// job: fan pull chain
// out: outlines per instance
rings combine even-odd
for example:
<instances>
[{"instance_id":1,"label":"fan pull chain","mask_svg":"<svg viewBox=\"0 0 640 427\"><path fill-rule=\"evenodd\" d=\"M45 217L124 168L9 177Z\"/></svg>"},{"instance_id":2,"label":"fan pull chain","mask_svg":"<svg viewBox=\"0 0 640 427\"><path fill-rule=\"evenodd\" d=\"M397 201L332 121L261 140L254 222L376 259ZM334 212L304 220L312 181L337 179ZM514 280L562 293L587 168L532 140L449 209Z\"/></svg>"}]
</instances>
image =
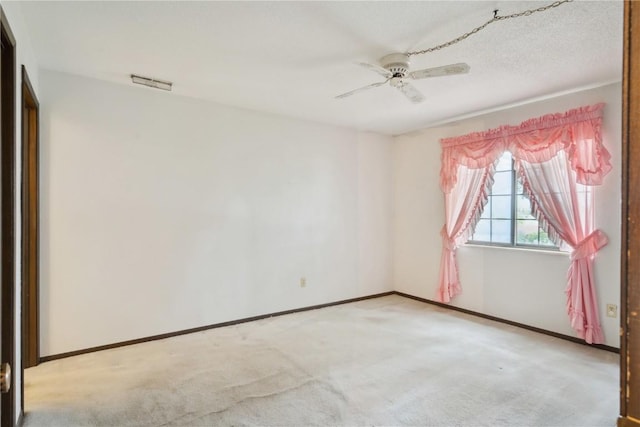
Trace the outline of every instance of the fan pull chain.
<instances>
[{"instance_id":1,"label":"fan pull chain","mask_svg":"<svg viewBox=\"0 0 640 427\"><path fill-rule=\"evenodd\" d=\"M499 11L498 9L493 11L494 15L493 18L486 22L482 25L450 41L427 49L405 53L409 56L418 55L433 52L448 47L464 40L474 34L475 34L494 22L525 16L529 16L535 13L545 11L549 9L557 7L565 3L571 2L574 0L558 0L551 4L534 9L526 10L522 12L502 16L498 15Z\"/></svg>"}]
</instances>

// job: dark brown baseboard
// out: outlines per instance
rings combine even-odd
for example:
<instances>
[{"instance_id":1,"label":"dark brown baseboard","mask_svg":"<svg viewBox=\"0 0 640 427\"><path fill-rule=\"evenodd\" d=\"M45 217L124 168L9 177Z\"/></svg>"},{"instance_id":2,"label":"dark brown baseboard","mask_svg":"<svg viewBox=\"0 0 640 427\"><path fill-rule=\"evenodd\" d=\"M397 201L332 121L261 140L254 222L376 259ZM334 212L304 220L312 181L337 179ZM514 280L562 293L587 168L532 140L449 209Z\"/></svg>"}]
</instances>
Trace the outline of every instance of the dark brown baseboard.
<instances>
[{"instance_id":1,"label":"dark brown baseboard","mask_svg":"<svg viewBox=\"0 0 640 427\"><path fill-rule=\"evenodd\" d=\"M228 326L294 313L312 310L364 300L392 295L396 295L460 312L517 327L558 338L619 354L620 350L614 347L596 344L587 344L581 339L508 320L438 302L396 291L391 291L382 293L339 301L283 311L224 322L168 333L94 347L59 354L40 357L39 363L65 358L88 353L157 340Z\"/></svg>"},{"instance_id":2,"label":"dark brown baseboard","mask_svg":"<svg viewBox=\"0 0 640 427\"><path fill-rule=\"evenodd\" d=\"M199 327L142 338L130 340L79 350L41 357L39 359L39 363L42 363L63 358L110 349L157 340L223 327L289 314L323 308L331 306L339 305L391 295L395 294L394 290L382 293L322 304L261 315L245 318Z\"/></svg>"},{"instance_id":3,"label":"dark brown baseboard","mask_svg":"<svg viewBox=\"0 0 640 427\"><path fill-rule=\"evenodd\" d=\"M532 331L584 345L600 349L619 354L621 352L618 348L610 346L598 344L587 344L585 341L575 337L554 332L539 328L516 322L458 307L415 296L401 292L394 291L394 294L426 303L453 310L467 314L502 323Z\"/></svg>"}]
</instances>

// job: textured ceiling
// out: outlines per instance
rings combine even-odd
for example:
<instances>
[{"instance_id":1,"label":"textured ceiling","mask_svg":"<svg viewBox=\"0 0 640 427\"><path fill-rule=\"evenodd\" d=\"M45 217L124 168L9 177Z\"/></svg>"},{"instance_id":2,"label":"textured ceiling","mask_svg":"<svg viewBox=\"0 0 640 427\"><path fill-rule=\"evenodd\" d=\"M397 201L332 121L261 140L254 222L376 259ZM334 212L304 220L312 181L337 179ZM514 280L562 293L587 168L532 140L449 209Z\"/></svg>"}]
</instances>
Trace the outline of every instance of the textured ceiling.
<instances>
[{"instance_id":1,"label":"textured ceiling","mask_svg":"<svg viewBox=\"0 0 640 427\"><path fill-rule=\"evenodd\" d=\"M388 134L409 132L442 121L534 98L620 80L622 60L622 1L576 1L527 17L497 22L464 41L438 52L412 57L412 70L466 61L471 67L470 74L426 79L413 83L427 98L422 104L412 104L393 88L384 86L337 101L333 96L381 80L379 75L353 64L360 61L375 63L385 54L427 48L452 39L489 20L496 8L504 15L546 5L547 1L347 2L25 2L20 5L40 67L127 84L131 73L174 81L174 92L166 96L184 95L240 107Z\"/></svg>"}]
</instances>

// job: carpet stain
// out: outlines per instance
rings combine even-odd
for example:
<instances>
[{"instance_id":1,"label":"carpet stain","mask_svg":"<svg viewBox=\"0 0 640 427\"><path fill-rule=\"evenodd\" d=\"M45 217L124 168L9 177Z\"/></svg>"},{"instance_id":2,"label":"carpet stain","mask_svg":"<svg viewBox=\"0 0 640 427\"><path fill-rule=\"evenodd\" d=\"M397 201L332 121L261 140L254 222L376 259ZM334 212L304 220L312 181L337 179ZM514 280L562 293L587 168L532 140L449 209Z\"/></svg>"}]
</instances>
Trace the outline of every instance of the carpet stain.
<instances>
[{"instance_id":1,"label":"carpet stain","mask_svg":"<svg viewBox=\"0 0 640 427\"><path fill-rule=\"evenodd\" d=\"M48 362L25 371L25 427L42 426L354 426L384 425L431 426L614 427L618 408L618 355L434 307L396 295L284 316Z\"/></svg>"}]
</instances>

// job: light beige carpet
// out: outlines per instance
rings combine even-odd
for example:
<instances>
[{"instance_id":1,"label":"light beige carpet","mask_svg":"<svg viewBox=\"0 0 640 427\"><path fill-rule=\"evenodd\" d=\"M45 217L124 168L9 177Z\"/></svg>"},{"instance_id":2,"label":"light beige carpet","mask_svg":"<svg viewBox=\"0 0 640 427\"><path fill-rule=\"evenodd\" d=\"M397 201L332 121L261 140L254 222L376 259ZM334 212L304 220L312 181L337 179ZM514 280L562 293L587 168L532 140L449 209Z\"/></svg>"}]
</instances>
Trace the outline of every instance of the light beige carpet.
<instances>
[{"instance_id":1,"label":"light beige carpet","mask_svg":"<svg viewBox=\"0 0 640 427\"><path fill-rule=\"evenodd\" d=\"M618 355L395 296L390 296L274 318L44 363L25 372L26 414L24 426L241 426L246 425L333 426L410 425L419 426L614 426L618 411Z\"/></svg>"}]
</instances>

